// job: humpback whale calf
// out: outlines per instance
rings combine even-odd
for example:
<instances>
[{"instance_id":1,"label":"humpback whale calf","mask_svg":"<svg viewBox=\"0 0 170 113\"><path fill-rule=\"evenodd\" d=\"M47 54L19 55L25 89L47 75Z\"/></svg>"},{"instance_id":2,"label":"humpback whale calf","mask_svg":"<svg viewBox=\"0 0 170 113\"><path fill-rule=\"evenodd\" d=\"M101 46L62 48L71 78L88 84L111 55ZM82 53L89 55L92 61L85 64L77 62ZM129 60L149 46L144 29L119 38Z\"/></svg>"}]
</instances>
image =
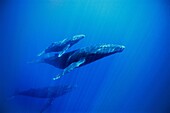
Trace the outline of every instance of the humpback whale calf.
<instances>
[{"instance_id":1,"label":"humpback whale calf","mask_svg":"<svg viewBox=\"0 0 170 113\"><path fill-rule=\"evenodd\" d=\"M78 42L86 36L82 34L78 35L76 35L69 39L70 38L66 38L63 40L58 42L54 42L48 47L39 54L37 55L40 56L46 53L55 52L59 52L58 57L60 57L72 46L76 43Z\"/></svg>"},{"instance_id":2,"label":"humpback whale calf","mask_svg":"<svg viewBox=\"0 0 170 113\"><path fill-rule=\"evenodd\" d=\"M68 52L64 54L60 57L58 57L58 54L52 55L53 56L48 55L48 56L41 59L36 62L47 63L56 67L57 68L64 69L62 73L58 74L53 80L59 79L62 76L76 68L77 68L90 63L105 57L116 53L122 52L125 48L126 47L122 45L106 44L99 44L101 45L96 45L82 48L69 52Z\"/></svg>"}]
</instances>

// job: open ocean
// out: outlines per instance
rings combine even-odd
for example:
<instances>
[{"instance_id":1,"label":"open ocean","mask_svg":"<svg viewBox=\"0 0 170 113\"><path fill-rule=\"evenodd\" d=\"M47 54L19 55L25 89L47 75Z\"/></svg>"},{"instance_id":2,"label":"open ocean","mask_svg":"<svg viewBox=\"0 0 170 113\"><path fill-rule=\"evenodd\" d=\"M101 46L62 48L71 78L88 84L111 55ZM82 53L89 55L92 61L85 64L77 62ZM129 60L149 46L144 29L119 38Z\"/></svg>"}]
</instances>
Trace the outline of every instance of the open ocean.
<instances>
[{"instance_id":1,"label":"open ocean","mask_svg":"<svg viewBox=\"0 0 170 113\"><path fill-rule=\"evenodd\" d=\"M1 12L0 16L1 30L0 35L1 47L0 58L1 62L0 81L1 90L0 97L0 113L39 113L47 101L47 99L43 99L26 96L19 96L9 99L16 91L21 91L36 88L47 87L55 82L56 84L63 85L68 84L77 86L68 93L56 98L53 103L44 113L170 113L170 2L166 0L83 0L26 0L1 0L0 7ZM42 63L27 63L36 59L38 54L53 42L61 41L65 38L70 38L78 34L83 34L87 36L70 48L67 52L84 47L97 44L103 44L107 43L124 45L126 48L121 53L117 53L76 69L65 75L59 80L53 81L52 78L63 71L48 64Z\"/></svg>"}]
</instances>

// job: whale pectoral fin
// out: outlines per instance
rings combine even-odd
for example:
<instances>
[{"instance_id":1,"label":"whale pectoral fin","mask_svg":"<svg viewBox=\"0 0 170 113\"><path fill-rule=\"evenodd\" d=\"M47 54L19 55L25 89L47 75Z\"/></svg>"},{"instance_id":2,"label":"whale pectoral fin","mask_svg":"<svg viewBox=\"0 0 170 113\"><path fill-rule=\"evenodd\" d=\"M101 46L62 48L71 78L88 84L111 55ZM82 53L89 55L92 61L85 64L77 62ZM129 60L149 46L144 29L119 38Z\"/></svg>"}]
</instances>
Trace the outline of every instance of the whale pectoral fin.
<instances>
[{"instance_id":1,"label":"whale pectoral fin","mask_svg":"<svg viewBox=\"0 0 170 113\"><path fill-rule=\"evenodd\" d=\"M68 44L60 53L59 51L58 57L60 57L70 48L70 44Z\"/></svg>"},{"instance_id":2,"label":"whale pectoral fin","mask_svg":"<svg viewBox=\"0 0 170 113\"><path fill-rule=\"evenodd\" d=\"M64 69L62 73L58 74L54 79L53 77L53 80L57 80L58 79L62 77L60 76L66 75L64 74L68 73L78 67L86 61L85 58L80 59L78 62L74 62Z\"/></svg>"},{"instance_id":3,"label":"whale pectoral fin","mask_svg":"<svg viewBox=\"0 0 170 113\"><path fill-rule=\"evenodd\" d=\"M45 50L42 51L42 52L37 55L38 56L43 56L41 55L45 54Z\"/></svg>"},{"instance_id":4,"label":"whale pectoral fin","mask_svg":"<svg viewBox=\"0 0 170 113\"><path fill-rule=\"evenodd\" d=\"M50 106L54 100L56 98L49 98L46 103L41 110L40 113L43 113L46 109L47 111L48 106L49 108Z\"/></svg>"}]
</instances>

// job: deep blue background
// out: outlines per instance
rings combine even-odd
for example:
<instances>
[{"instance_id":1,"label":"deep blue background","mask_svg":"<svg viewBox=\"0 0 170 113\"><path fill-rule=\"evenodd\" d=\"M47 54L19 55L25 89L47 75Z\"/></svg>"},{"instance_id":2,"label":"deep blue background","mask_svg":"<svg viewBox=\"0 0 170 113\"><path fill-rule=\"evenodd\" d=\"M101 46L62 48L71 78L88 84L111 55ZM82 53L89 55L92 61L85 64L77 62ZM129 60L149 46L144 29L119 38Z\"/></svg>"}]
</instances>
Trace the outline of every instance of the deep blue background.
<instances>
[{"instance_id":1,"label":"deep blue background","mask_svg":"<svg viewBox=\"0 0 170 113\"><path fill-rule=\"evenodd\" d=\"M59 84L76 84L79 86L70 93L56 99L54 103L47 111L49 113L54 113L58 112L63 113L137 113L169 113L170 101L170 70L170 62L169 58L170 54L169 48L170 28L170 5L168 1L158 0L143 0L138 1L132 0L127 1L125 0L59 0L39 1L33 2L33 0L28 2L10 0L1 2L1 51L0 55L1 59L1 90L5 93L1 93L2 107L8 109L6 112L13 113L38 113L47 100L43 99L39 99L28 97L17 97L6 104L3 101L16 90L23 90L31 88L45 87L51 84L53 76L61 72L61 70L46 64L27 64L28 61L36 58L36 55L51 43L55 41L59 41L65 38L78 34L85 34L86 38L81 41L69 50L76 49L82 47L100 43L108 43L121 44L126 46L126 49L121 53L110 56L75 70L66 75L61 79L55 82Z\"/></svg>"}]
</instances>

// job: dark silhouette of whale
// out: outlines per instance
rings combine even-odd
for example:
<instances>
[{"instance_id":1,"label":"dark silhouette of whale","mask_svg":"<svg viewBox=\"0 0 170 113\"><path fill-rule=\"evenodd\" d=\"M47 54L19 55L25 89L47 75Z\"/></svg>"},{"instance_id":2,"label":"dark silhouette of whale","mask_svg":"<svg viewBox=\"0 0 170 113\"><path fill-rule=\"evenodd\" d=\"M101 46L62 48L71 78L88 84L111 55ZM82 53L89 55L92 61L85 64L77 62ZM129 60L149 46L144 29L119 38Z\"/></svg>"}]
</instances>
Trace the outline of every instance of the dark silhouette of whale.
<instances>
[{"instance_id":1,"label":"dark silhouette of whale","mask_svg":"<svg viewBox=\"0 0 170 113\"><path fill-rule=\"evenodd\" d=\"M60 57L72 46L78 42L86 36L82 34L78 35L76 35L71 38L67 38L63 40L58 42L54 42L48 47L40 53L37 55L40 56L46 53L55 52L59 52L58 57Z\"/></svg>"},{"instance_id":2,"label":"dark silhouette of whale","mask_svg":"<svg viewBox=\"0 0 170 113\"><path fill-rule=\"evenodd\" d=\"M45 98L49 99L47 101L41 110L40 113L44 112L52 103L55 99L56 98L66 94L67 93L71 92L76 86L77 85L59 85L57 86L53 86L41 88L32 88L28 90L17 92L16 93L13 97L19 95L32 97L39 98Z\"/></svg>"},{"instance_id":3,"label":"dark silhouette of whale","mask_svg":"<svg viewBox=\"0 0 170 113\"><path fill-rule=\"evenodd\" d=\"M70 52L68 52L64 54L60 57L58 57L58 54L52 55L48 55L38 60L37 62L46 63L55 66L57 68L64 69L62 73L56 76L56 77L52 79L55 80L59 78L72 70L78 67L88 64L105 57L116 53L122 52L125 48L126 47L122 45L106 44L102 44L98 45L95 45L78 49Z\"/></svg>"},{"instance_id":4,"label":"dark silhouette of whale","mask_svg":"<svg viewBox=\"0 0 170 113\"><path fill-rule=\"evenodd\" d=\"M32 97L39 98L55 98L63 95L71 91L72 91L73 87L74 86L68 85L60 85L58 86L53 86L41 88L32 88L28 90L22 91L17 92L15 95L15 96L19 95Z\"/></svg>"}]
</instances>

